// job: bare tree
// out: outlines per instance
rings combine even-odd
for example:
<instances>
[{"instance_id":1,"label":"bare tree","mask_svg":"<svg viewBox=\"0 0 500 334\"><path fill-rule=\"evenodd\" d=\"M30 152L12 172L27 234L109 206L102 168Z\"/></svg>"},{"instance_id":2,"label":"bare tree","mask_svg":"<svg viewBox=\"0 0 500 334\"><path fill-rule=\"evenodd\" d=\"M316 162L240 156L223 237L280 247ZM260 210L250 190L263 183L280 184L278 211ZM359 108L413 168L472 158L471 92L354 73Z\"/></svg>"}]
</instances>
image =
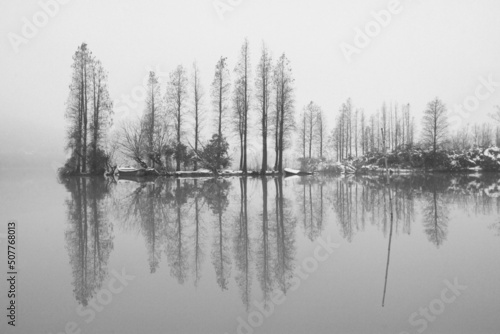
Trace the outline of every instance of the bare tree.
<instances>
[{"instance_id":1,"label":"bare tree","mask_svg":"<svg viewBox=\"0 0 500 334\"><path fill-rule=\"evenodd\" d=\"M491 145L493 141L493 129L490 123L484 123L482 124L481 133L481 146L483 147L487 147Z\"/></svg>"},{"instance_id":2,"label":"bare tree","mask_svg":"<svg viewBox=\"0 0 500 334\"><path fill-rule=\"evenodd\" d=\"M229 71L227 67L227 58L221 57L216 65L214 78L212 84L212 96L214 109L217 114L217 120L218 136L219 140L223 138L222 129L222 120L227 111L229 107L228 104L230 89L230 78Z\"/></svg>"},{"instance_id":3,"label":"bare tree","mask_svg":"<svg viewBox=\"0 0 500 334\"><path fill-rule=\"evenodd\" d=\"M323 111L320 107L318 107L317 114L317 134L319 154L319 159L323 159L324 144L325 138L327 131L327 126Z\"/></svg>"},{"instance_id":4,"label":"bare tree","mask_svg":"<svg viewBox=\"0 0 500 334\"><path fill-rule=\"evenodd\" d=\"M275 111L276 127L277 127L276 136L277 161L274 169L283 172L283 153L288 144L288 138L295 126L294 119L294 95L292 71L290 66L290 62L286 57L284 53L278 60L275 66L273 80L276 93L276 100L277 106Z\"/></svg>"},{"instance_id":5,"label":"bare tree","mask_svg":"<svg viewBox=\"0 0 500 334\"><path fill-rule=\"evenodd\" d=\"M365 154L367 150L366 136L367 132L366 129L364 109L361 109L360 123L361 131L361 149L362 155L366 155Z\"/></svg>"},{"instance_id":6,"label":"bare tree","mask_svg":"<svg viewBox=\"0 0 500 334\"><path fill-rule=\"evenodd\" d=\"M308 148L308 158L310 159L312 158L312 154L313 142L315 138L315 133L314 133L317 121L317 119L318 107L311 101L308 105L306 109L307 134Z\"/></svg>"},{"instance_id":7,"label":"bare tree","mask_svg":"<svg viewBox=\"0 0 500 334\"><path fill-rule=\"evenodd\" d=\"M382 124L379 128L383 129L382 130L382 132L385 137L385 141L390 143L387 132L388 123L387 116L387 106L385 102L384 102L382 106L381 113L382 120ZM385 145L382 150L383 151L385 152Z\"/></svg>"},{"instance_id":8,"label":"bare tree","mask_svg":"<svg viewBox=\"0 0 500 334\"><path fill-rule=\"evenodd\" d=\"M359 110L357 107L354 114L353 126L354 124L354 142L355 152L355 156L358 156L358 136L359 138L358 131L358 118Z\"/></svg>"},{"instance_id":9,"label":"bare tree","mask_svg":"<svg viewBox=\"0 0 500 334\"><path fill-rule=\"evenodd\" d=\"M146 102L146 106L144 111L142 123L143 123L143 130L145 133L146 141L146 145L145 149L150 165L154 166L158 160L158 156L161 155L161 146L157 145L158 141L158 137L163 135L160 129L162 127L163 109L163 105L161 95L161 90L159 82L155 72L150 71L148 80Z\"/></svg>"},{"instance_id":10,"label":"bare tree","mask_svg":"<svg viewBox=\"0 0 500 334\"><path fill-rule=\"evenodd\" d=\"M436 98L428 103L425 111L424 112L423 122L422 137L424 143L431 147L434 153L436 153L438 147L441 145L447 134L448 123L446 113L446 107L440 99L436 97Z\"/></svg>"},{"instance_id":11,"label":"bare tree","mask_svg":"<svg viewBox=\"0 0 500 334\"><path fill-rule=\"evenodd\" d=\"M345 137L346 151L346 158L348 157L352 157L352 105L350 97L345 104L344 112L345 122L344 121L345 127L345 131L346 139Z\"/></svg>"},{"instance_id":12,"label":"bare tree","mask_svg":"<svg viewBox=\"0 0 500 334\"><path fill-rule=\"evenodd\" d=\"M196 153L198 150L198 145L200 141L200 133L202 129L202 120L203 116L202 105L202 101L204 94L203 89L201 85L200 75L200 71L196 62L193 65L193 69L191 85L192 91L193 112L194 122L194 149ZM198 161L196 159L194 162L194 170L197 170L198 165Z\"/></svg>"},{"instance_id":13,"label":"bare tree","mask_svg":"<svg viewBox=\"0 0 500 334\"><path fill-rule=\"evenodd\" d=\"M82 173L86 173L87 169L87 156L88 122L88 67L92 57L90 51L87 50L87 46L84 42L81 47L81 72L80 70L81 80L80 82L81 86L81 106L82 128L81 132L82 142Z\"/></svg>"},{"instance_id":14,"label":"bare tree","mask_svg":"<svg viewBox=\"0 0 500 334\"><path fill-rule=\"evenodd\" d=\"M230 124L232 125L234 132L238 135L240 147L239 169L242 170L244 161L244 138L245 122L244 111L245 107L244 96L244 85L241 84L241 78L237 80L234 88L233 97L233 103L234 117L231 118Z\"/></svg>"},{"instance_id":15,"label":"bare tree","mask_svg":"<svg viewBox=\"0 0 500 334\"><path fill-rule=\"evenodd\" d=\"M461 133L460 138L461 148L462 150L466 150L470 148L470 133L469 124L466 124L460 132Z\"/></svg>"},{"instance_id":16,"label":"bare tree","mask_svg":"<svg viewBox=\"0 0 500 334\"><path fill-rule=\"evenodd\" d=\"M410 111L410 104L406 104L403 108L403 142L406 146L407 147L411 147L413 144L414 124L414 121L411 116Z\"/></svg>"},{"instance_id":17,"label":"bare tree","mask_svg":"<svg viewBox=\"0 0 500 334\"><path fill-rule=\"evenodd\" d=\"M260 111L259 115L260 119L262 140L262 160L261 173L265 174L267 170L267 145L268 129L269 111L272 91L272 58L264 42L262 46L261 57L257 68L256 85L256 95Z\"/></svg>"},{"instance_id":18,"label":"bare tree","mask_svg":"<svg viewBox=\"0 0 500 334\"><path fill-rule=\"evenodd\" d=\"M346 102L342 104L339 113L337 120L337 134L338 152L341 160L349 157L352 153L352 103L349 97Z\"/></svg>"},{"instance_id":19,"label":"bare tree","mask_svg":"<svg viewBox=\"0 0 500 334\"><path fill-rule=\"evenodd\" d=\"M241 48L240 59L235 69L236 77L236 88L237 94L241 94L241 114L240 114L242 126L243 142L242 150L240 153L242 157L242 166L241 166L243 173L247 173L247 157L248 135L248 122L250 99L249 74L250 76L250 64L249 43L246 38Z\"/></svg>"},{"instance_id":20,"label":"bare tree","mask_svg":"<svg viewBox=\"0 0 500 334\"><path fill-rule=\"evenodd\" d=\"M68 138L68 143L66 148L72 151L72 156L74 167L74 173L85 173L87 169L87 133L88 129L87 122L87 116L88 110L87 106L88 100L88 71L91 61L91 54L87 47L87 43L82 43L77 49L73 57L72 70L73 68L72 79L70 86L70 92L68 97L65 117L70 123L67 134Z\"/></svg>"},{"instance_id":21,"label":"bare tree","mask_svg":"<svg viewBox=\"0 0 500 334\"><path fill-rule=\"evenodd\" d=\"M299 119L299 126L298 130L299 134L299 143L301 150L302 158L306 158L306 153L307 133L307 110L306 106L304 106Z\"/></svg>"},{"instance_id":22,"label":"bare tree","mask_svg":"<svg viewBox=\"0 0 500 334\"><path fill-rule=\"evenodd\" d=\"M182 152L183 150L181 146L182 129L185 118L186 101L188 96L188 81L185 69L182 65L178 65L177 68L170 73L170 77L167 88L166 101L167 101L168 113L174 116L176 136L176 170L180 172L182 157Z\"/></svg>"},{"instance_id":23,"label":"bare tree","mask_svg":"<svg viewBox=\"0 0 500 334\"><path fill-rule=\"evenodd\" d=\"M119 142L120 151L127 157L139 163L143 167L147 167L147 164L143 160L143 156L145 152L145 147L147 147L147 143L149 134L142 130L140 119L135 121L129 121L122 124L120 130L120 138Z\"/></svg>"},{"instance_id":24,"label":"bare tree","mask_svg":"<svg viewBox=\"0 0 500 334\"><path fill-rule=\"evenodd\" d=\"M104 149L104 140L107 132L112 122L113 105L109 95L107 84L107 74L100 61L93 59L90 68L91 79L90 90L92 96L91 123L89 128L91 137L91 145L92 151L90 157L90 169L91 173L102 173L106 166L105 166L107 158Z\"/></svg>"},{"instance_id":25,"label":"bare tree","mask_svg":"<svg viewBox=\"0 0 500 334\"><path fill-rule=\"evenodd\" d=\"M64 169L64 173L75 174L85 173L102 174L106 168L108 157L105 151L105 138L112 121L112 103L109 95L107 83L107 74L100 61L95 58L89 50L86 43L82 43L74 54L72 68L73 70L65 116L69 123L66 149L71 151L71 155Z\"/></svg>"},{"instance_id":26,"label":"bare tree","mask_svg":"<svg viewBox=\"0 0 500 334\"><path fill-rule=\"evenodd\" d=\"M399 131L400 127L398 119L398 104L395 104L394 111L394 134L393 136L394 140L394 144L393 149L396 150L398 149L399 141L398 142L400 136Z\"/></svg>"},{"instance_id":27,"label":"bare tree","mask_svg":"<svg viewBox=\"0 0 500 334\"><path fill-rule=\"evenodd\" d=\"M324 157L323 156L323 147L324 137L326 133L326 125L321 107L315 103L311 101L304 109L304 122L302 131L304 136L303 140L308 142L308 158L310 159L316 155L320 158ZM313 152L313 148L318 150L317 152ZM304 150L304 158L305 156L305 148Z\"/></svg>"},{"instance_id":28,"label":"bare tree","mask_svg":"<svg viewBox=\"0 0 500 334\"><path fill-rule=\"evenodd\" d=\"M376 127L375 123L376 115L371 115L370 120L370 151L374 152L375 150L376 145L374 144L377 142L375 137L375 133L378 133L378 131L375 131ZM377 148L378 150L378 145Z\"/></svg>"},{"instance_id":29,"label":"bare tree","mask_svg":"<svg viewBox=\"0 0 500 334\"><path fill-rule=\"evenodd\" d=\"M480 144L480 140L481 132L479 124L475 123L476 124L473 124L471 131L472 136L473 146L478 147Z\"/></svg>"},{"instance_id":30,"label":"bare tree","mask_svg":"<svg viewBox=\"0 0 500 334\"><path fill-rule=\"evenodd\" d=\"M471 146L470 139L471 141L471 135L469 127L469 124L466 124L466 125L456 131L450 136L449 140L451 147L451 149L458 151L464 151L468 150Z\"/></svg>"}]
</instances>

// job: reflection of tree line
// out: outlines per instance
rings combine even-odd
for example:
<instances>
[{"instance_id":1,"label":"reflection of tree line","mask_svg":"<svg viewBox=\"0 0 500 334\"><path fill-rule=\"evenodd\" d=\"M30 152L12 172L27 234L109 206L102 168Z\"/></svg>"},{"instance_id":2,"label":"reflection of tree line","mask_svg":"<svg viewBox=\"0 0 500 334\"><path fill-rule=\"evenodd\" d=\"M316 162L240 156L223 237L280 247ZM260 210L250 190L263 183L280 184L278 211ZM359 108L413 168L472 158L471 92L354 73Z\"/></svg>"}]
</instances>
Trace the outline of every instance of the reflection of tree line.
<instances>
[{"instance_id":1,"label":"reflection of tree line","mask_svg":"<svg viewBox=\"0 0 500 334\"><path fill-rule=\"evenodd\" d=\"M106 195L109 191L109 184L100 179L90 178L73 178L64 183L66 187L70 192L72 197L66 202L69 225L65 235L74 279L74 289L75 297L79 303L85 306L101 286L108 273L107 263L113 247L112 225L106 217L104 204Z\"/></svg>"},{"instance_id":2,"label":"reflection of tree line","mask_svg":"<svg viewBox=\"0 0 500 334\"><path fill-rule=\"evenodd\" d=\"M192 279L195 287L201 279L202 269L209 257L216 274L216 282L222 290L228 289L233 276L244 303L248 306L251 299L253 278L257 278L263 297L266 301L273 290L278 289L287 292L294 269L296 222L301 221L307 238L314 240L322 234L327 210L333 208L342 236L349 241L368 224L377 226L385 235L393 233L410 233L415 217L415 201L423 202L423 225L429 241L439 247L446 238L450 204L468 210L472 207L475 213L490 213L495 207L500 213L500 198L481 195L484 190L497 184L496 180L466 176L414 176L410 177L392 176L388 187L385 177L367 177L324 178L318 177L301 178L297 185L293 186L295 197L291 199L284 195L282 178L238 179L234 181L223 179L197 180L188 179L162 180L146 183L132 183L133 189L122 184L110 191L111 186L102 179L76 178L64 182L72 197L67 201L69 226L66 234L67 246L73 271L76 300L85 305L100 287L107 274L107 264L113 245L113 226L109 215L114 215L121 227L141 234L144 238L147 249L150 272L155 274L164 255L172 277L182 284ZM248 195L249 184L262 189L257 212ZM236 194L237 200L230 198L230 193ZM389 188L392 196L392 206L389 200Z\"/></svg>"},{"instance_id":3,"label":"reflection of tree line","mask_svg":"<svg viewBox=\"0 0 500 334\"><path fill-rule=\"evenodd\" d=\"M230 201L229 193L237 189L230 181L222 179L198 180L178 179L174 181L160 181L139 184L125 195L122 187L116 187L111 194L103 179L75 178L65 183L71 194L71 200L67 201L70 226L66 235L73 271L76 299L85 305L100 287L107 274L107 263L112 246L112 227L110 215L115 215L123 228L140 233L145 239L151 273L155 273L164 255L172 276L182 285L192 277L195 286L200 281L205 258L209 255L216 274L217 285L223 290L228 289L232 276L240 291L243 302L248 307L251 299L252 281L256 275L264 297L268 299L274 288L287 292L292 275L295 252L295 223L288 199L283 197L283 182L281 178L265 179L239 178L239 201ZM262 190L262 205L259 212L249 212L248 182L260 183Z\"/></svg>"},{"instance_id":4,"label":"reflection of tree line","mask_svg":"<svg viewBox=\"0 0 500 334\"><path fill-rule=\"evenodd\" d=\"M368 223L377 227L386 235L390 232L410 234L411 226L415 219L415 200L420 199L424 201L424 223L431 242L439 245L446 236L446 228L448 217L446 207L443 202L444 197L435 186L431 185L431 188L424 191L419 183L411 178L402 180L397 178L391 178L388 186L385 177L363 177L357 178L353 177L330 179L330 183L335 183L329 196L335 213L336 213L341 234L350 243L357 231L363 231ZM391 226L391 214L393 214L393 222Z\"/></svg>"},{"instance_id":5,"label":"reflection of tree line","mask_svg":"<svg viewBox=\"0 0 500 334\"><path fill-rule=\"evenodd\" d=\"M317 201L323 197L321 193L324 184L329 184L328 196L337 218L341 233L346 240L351 241L356 232L364 230L366 222L379 227L386 236L390 226L389 212L394 212L394 232L410 234L411 226L415 219L415 205L417 200L422 203L422 222L429 241L438 247L446 240L450 206L474 214L489 214L500 212L500 180L492 174L486 174L481 176L464 174L458 175L447 175L415 175L401 176L393 175L388 186L385 177L381 175L373 176L334 178L311 178L303 186L303 202L304 222L309 212L306 203ZM316 189L316 194L307 195L306 187ZM392 210L389 209L389 188L392 194ZM498 229L498 224L493 227Z\"/></svg>"},{"instance_id":6,"label":"reflection of tree line","mask_svg":"<svg viewBox=\"0 0 500 334\"><path fill-rule=\"evenodd\" d=\"M298 214L302 220L303 228L307 237L312 241L318 238L321 234L323 230L323 218L325 211L324 202L325 184L324 180L313 178L301 178L296 192L297 194L297 200L300 205L301 210Z\"/></svg>"}]
</instances>

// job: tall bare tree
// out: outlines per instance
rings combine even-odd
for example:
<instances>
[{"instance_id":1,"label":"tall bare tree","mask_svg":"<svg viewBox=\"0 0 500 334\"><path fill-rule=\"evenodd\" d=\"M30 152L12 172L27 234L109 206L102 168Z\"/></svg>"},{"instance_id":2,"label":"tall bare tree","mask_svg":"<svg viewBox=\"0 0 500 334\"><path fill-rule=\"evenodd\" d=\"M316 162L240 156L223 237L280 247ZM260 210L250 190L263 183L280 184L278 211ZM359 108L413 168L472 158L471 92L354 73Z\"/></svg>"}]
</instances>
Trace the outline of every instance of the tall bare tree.
<instances>
[{"instance_id":1,"label":"tall bare tree","mask_svg":"<svg viewBox=\"0 0 500 334\"><path fill-rule=\"evenodd\" d=\"M86 162L87 118L87 72L91 59L91 55L87 48L87 44L82 43L73 56L72 72L72 79L69 87L70 91L66 105L66 112L65 117L70 122L67 134L68 140L67 149L72 151L71 156L74 172L78 174L86 171Z\"/></svg>"},{"instance_id":2,"label":"tall bare tree","mask_svg":"<svg viewBox=\"0 0 500 334\"><path fill-rule=\"evenodd\" d=\"M107 164L104 143L105 135L111 123L112 109L112 103L110 99L107 84L107 74L102 65L92 54L89 50L86 43L82 43L73 56L72 75L70 86L70 92L67 100L65 116L69 123L66 149L71 150L71 158L66 162L65 172L71 174L90 173L94 174L101 173Z\"/></svg>"},{"instance_id":3,"label":"tall bare tree","mask_svg":"<svg viewBox=\"0 0 500 334\"><path fill-rule=\"evenodd\" d=\"M246 38L241 48L239 61L235 68L236 78L236 85L240 87L235 88L241 95L241 103L242 111L240 116L241 118L243 137L243 151L240 153L242 157L242 169L243 173L247 173L247 161L248 139L248 122L250 99L250 89L249 84L250 68L250 64L249 43L247 38Z\"/></svg>"},{"instance_id":4,"label":"tall bare tree","mask_svg":"<svg viewBox=\"0 0 500 334\"><path fill-rule=\"evenodd\" d=\"M201 85L200 75L200 71L198 66L196 62L193 65L193 70L191 83L192 95L193 110L194 124L194 148L195 152L198 152L198 145L200 141L200 133L202 129L203 114L202 107L202 101L204 94L203 89ZM194 170L197 170L198 165L198 161L196 159L194 162Z\"/></svg>"},{"instance_id":5,"label":"tall bare tree","mask_svg":"<svg viewBox=\"0 0 500 334\"><path fill-rule=\"evenodd\" d=\"M358 118L359 110L357 107L354 114L353 126L354 128L353 133L354 131L354 142L355 152L355 156L358 156L358 137L359 139L358 130Z\"/></svg>"},{"instance_id":6,"label":"tall bare tree","mask_svg":"<svg viewBox=\"0 0 500 334\"><path fill-rule=\"evenodd\" d=\"M268 129L269 111L272 92L272 58L264 42L262 46L261 57L257 68L256 85L256 95L260 111L259 115L260 119L262 140L262 160L261 173L265 174L267 170L267 145Z\"/></svg>"},{"instance_id":7,"label":"tall bare tree","mask_svg":"<svg viewBox=\"0 0 500 334\"><path fill-rule=\"evenodd\" d=\"M338 148L340 159L347 158L352 155L352 102L350 98L348 98L345 103L342 104L337 121L337 125L338 131L337 130L338 142Z\"/></svg>"},{"instance_id":8,"label":"tall bare tree","mask_svg":"<svg viewBox=\"0 0 500 334\"><path fill-rule=\"evenodd\" d=\"M168 113L172 115L175 121L176 141L176 151L175 155L176 161L176 170L180 172L184 151L181 140L182 136L183 126L186 114L188 91L188 81L185 69L182 65L178 65L176 69L171 72L167 88L166 98L168 109Z\"/></svg>"},{"instance_id":9,"label":"tall bare tree","mask_svg":"<svg viewBox=\"0 0 500 334\"><path fill-rule=\"evenodd\" d=\"M381 111L381 118L382 123L380 127L383 134L385 140L385 144L384 144L383 145L382 151L385 152L386 147L385 146L388 142L390 145L390 142L389 137L387 131L388 127L387 106L385 101L384 100Z\"/></svg>"},{"instance_id":10,"label":"tall bare tree","mask_svg":"<svg viewBox=\"0 0 500 334\"><path fill-rule=\"evenodd\" d=\"M437 97L429 102L425 111L424 112L423 120L422 137L424 143L431 147L435 154L437 150L440 145L441 145L447 134L448 122L446 112L447 112L446 107L440 99Z\"/></svg>"},{"instance_id":11,"label":"tall bare tree","mask_svg":"<svg viewBox=\"0 0 500 334\"><path fill-rule=\"evenodd\" d=\"M317 117L317 131L318 151L318 155L321 160L323 159L325 137L327 133L327 125L323 110L319 107L318 106Z\"/></svg>"},{"instance_id":12,"label":"tall bare tree","mask_svg":"<svg viewBox=\"0 0 500 334\"><path fill-rule=\"evenodd\" d=\"M81 69L80 73L81 77L81 93L82 127L82 131L81 135L82 139L82 173L86 173L87 169L87 150L88 128L88 68L91 62L92 56L85 43L81 47Z\"/></svg>"},{"instance_id":13,"label":"tall bare tree","mask_svg":"<svg viewBox=\"0 0 500 334\"><path fill-rule=\"evenodd\" d=\"M300 116L299 135L300 135L300 143L302 150L302 158L306 158L306 153L307 133L307 125L306 108L304 107L302 112Z\"/></svg>"},{"instance_id":14,"label":"tall bare tree","mask_svg":"<svg viewBox=\"0 0 500 334\"><path fill-rule=\"evenodd\" d=\"M231 118L231 122L233 129L237 134L239 139L240 148L240 152L239 169L243 171L244 157L244 153L243 155L245 144L244 145L245 121L245 115L244 117L245 109L245 97L244 86L245 85L241 84L242 78L239 78L236 82L234 89L233 95L234 117Z\"/></svg>"},{"instance_id":15,"label":"tall bare tree","mask_svg":"<svg viewBox=\"0 0 500 334\"><path fill-rule=\"evenodd\" d=\"M290 66L290 62L283 53L275 65L273 78L275 91L276 91L276 101L277 105L275 117L277 129L276 136L277 143L276 147L278 156L276 165L274 169L283 172L283 153L288 144L288 138L295 126L294 119L294 93L292 71Z\"/></svg>"},{"instance_id":16,"label":"tall bare tree","mask_svg":"<svg viewBox=\"0 0 500 334\"><path fill-rule=\"evenodd\" d=\"M164 106L162 101L160 84L154 71L150 71L148 81L147 87L146 104L142 121L142 129L145 133L146 143L145 141L146 146L145 150L150 165L154 167L156 163L160 162L159 158L161 155L162 145L164 134L162 129L164 121Z\"/></svg>"},{"instance_id":17,"label":"tall bare tree","mask_svg":"<svg viewBox=\"0 0 500 334\"><path fill-rule=\"evenodd\" d=\"M213 105L215 110L217 114L217 124L219 142L223 138L222 129L222 120L226 113L229 107L230 80L230 76L229 71L227 65L227 58L221 57L216 65L214 78L213 80L211 89Z\"/></svg>"},{"instance_id":18,"label":"tall bare tree","mask_svg":"<svg viewBox=\"0 0 500 334\"><path fill-rule=\"evenodd\" d=\"M365 116L364 109L361 109L360 121L361 139L360 137L361 143L361 151L362 155L365 155L367 148L367 144L366 140L367 138L366 133L367 135L366 126L366 121Z\"/></svg>"},{"instance_id":19,"label":"tall bare tree","mask_svg":"<svg viewBox=\"0 0 500 334\"><path fill-rule=\"evenodd\" d=\"M91 145L92 151L90 157L90 169L91 173L102 173L106 163L105 164L106 155L104 151L104 140L112 121L113 105L109 95L107 83L107 74L100 61L93 59L90 68L91 79L90 90L92 96L91 123L89 128L91 137Z\"/></svg>"},{"instance_id":20,"label":"tall bare tree","mask_svg":"<svg viewBox=\"0 0 500 334\"><path fill-rule=\"evenodd\" d=\"M307 138L308 154L308 158L311 159L312 157L312 150L314 138L314 131L316 123L316 110L314 103L311 101L308 105L306 109Z\"/></svg>"},{"instance_id":21,"label":"tall bare tree","mask_svg":"<svg viewBox=\"0 0 500 334\"><path fill-rule=\"evenodd\" d=\"M394 111L394 146L394 150L396 150L398 149L400 132L400 125L398 119L398 113L399 107L398 109L398 104L395 104Z\"/></svg>"}]
</instances>

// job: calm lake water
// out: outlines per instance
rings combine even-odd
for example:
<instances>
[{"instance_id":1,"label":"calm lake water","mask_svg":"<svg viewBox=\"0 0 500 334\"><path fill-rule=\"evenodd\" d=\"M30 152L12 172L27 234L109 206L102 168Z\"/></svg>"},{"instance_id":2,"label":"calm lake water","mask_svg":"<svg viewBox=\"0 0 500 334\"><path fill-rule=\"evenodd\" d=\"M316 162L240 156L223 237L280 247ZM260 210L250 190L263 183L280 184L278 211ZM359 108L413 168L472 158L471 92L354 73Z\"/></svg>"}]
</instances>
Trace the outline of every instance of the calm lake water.
<instances>
[{"instance_id":1,"label":"calm lake water","mask_svg":"<svg viewBox=\"0 0 500 334\"><path fill-rule=\"evenodd\" d=\"M17 327L13 330L2 320L1 333L135 333L420 333L498 333L500 329L500 175L393 176L388 183L385 177L331 177L313 176L288 178L162 179L144 182L98 178L80 178L58 181L54 173L1 171L0 176L0 215L3 234L9 219L18 220L18 256L19 266ZM6 261L6 247L1 246L2 269ZM7 306L6 295L2 292L2 310ZM6 292L6 282L2 278L1 289Z\"/></svg>"}]
</instances>

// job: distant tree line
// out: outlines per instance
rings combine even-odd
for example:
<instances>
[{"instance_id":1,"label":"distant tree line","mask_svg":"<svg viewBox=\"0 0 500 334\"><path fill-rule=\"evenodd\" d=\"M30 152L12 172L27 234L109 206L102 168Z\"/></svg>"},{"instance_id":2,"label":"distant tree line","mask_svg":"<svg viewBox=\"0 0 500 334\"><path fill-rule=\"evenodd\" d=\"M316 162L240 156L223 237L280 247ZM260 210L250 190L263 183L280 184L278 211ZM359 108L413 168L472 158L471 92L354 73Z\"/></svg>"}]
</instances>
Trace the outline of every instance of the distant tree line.
<instances>
[{"instance_id":1,"label":"distant tree line","mask_svg":"<svg viewBox=\"0 0 500 334\"><path fill-rule=\"evenodd\" d=\"M362 155L384 151L384 140L388 150L403 150L413 147L415 143L415 121L410 112L410 104L404 104L403 105L395 104L388 105L384 102L381 108L371 115L367 115L363 109L354 107L351 99L349 97L342 105L338 113L335 124L329 135L328 140L330 145L336 153L337 160L342 160L356 157Z\"/></svg>"},{"instance_id":2,"label":"distant tree line","mask_svg":"<svg viewBox=\"0 0 500 334\"><path fill-rule=\"evenodd\" d=\"M363 109L355 108L350 98L343 103L337 115L335 124L328 138L329 145L335 153L338 161L376 153L383 153L384 149L395 152L411 150L415 148L429 150L435 154L438 150L466 151L472 148L485 148L493 145L500 146L500 126L489 122L481 124L466 124L453 132L450 131L450 125L447 115L447 108L443 101L437 97L428 103L423 113L419 138L416 137L416 123L415 118L411 113L410 103L388 105L385 101L379 110L368 116ZM322 110L311 102L304 110L302 114L302 124L300 128L300 136L302 144L302 156L306 158L317 157L323 159L323 132ZM500 123L500 107L489 116ZM309 150L305 150L307 142ZM311 146L313 153L311 157Z\"/></svg>"}]
</instances>

